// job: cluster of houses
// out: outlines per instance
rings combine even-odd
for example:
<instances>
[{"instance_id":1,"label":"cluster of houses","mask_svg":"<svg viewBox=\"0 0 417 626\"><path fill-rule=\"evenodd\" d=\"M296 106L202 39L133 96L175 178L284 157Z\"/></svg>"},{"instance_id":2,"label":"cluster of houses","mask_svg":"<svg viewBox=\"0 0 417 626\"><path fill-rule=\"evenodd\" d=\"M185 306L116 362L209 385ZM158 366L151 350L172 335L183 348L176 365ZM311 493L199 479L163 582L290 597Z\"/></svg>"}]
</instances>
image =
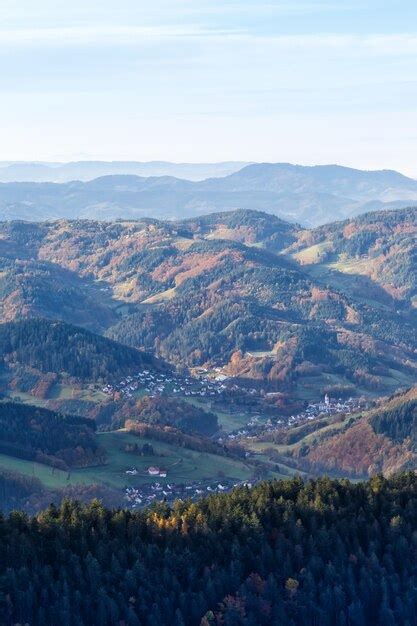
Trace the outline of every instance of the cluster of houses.
<instances>
[{"instance_id":1,"label":"cluster of houses","mask_svg":"<svg viewBox=\"0 0 417 626\"><path fill-rule=\"evenodd\" d=\"M349 414L359 409L360 407L359 399L350 398L347 400L338 399L333 401L326 393L323 400L316 403L310 403L304 411L296 415L290 416L288 420L289 425L302 421L315 419L320 416L324 415L345 414Z\"/></svg>"},{"instance_id":2,"label":"cluster of houses","mask_svg":"<svg viewBox=\"0 0 417 626\"><path fill-rule=\"evenodd\" d=\"M261 420L259 414L252 416L247 424L239 429L228 433L228 434L218 439L219 443L223 443L225 439L232 441L247 438L255 438L260 435L275 430L280 427L286 427L291 426L315 419L324 415L329 416L337 414L350 414L356 411L360 408L360 404L358 400L353 398L346 400L339 399L333 400L326 394L323 400L316 403L310 403L304 411L287 417L281 417L274 419L270 418L266 421Z\"/></svg>"},{"instance_id":3,"label":"cluster of houses","mask_svg":"<svg viewBox=\"0 0 417 626\"><path fill-rule=\"evenodd\" d=\"M181 396L197 397L213 397L221 395L226 389L224 382L224 378L219 379L205 378L183 377L170 373L168 374L152 372L148 370L144 370L134 375L125 377L118 384L107 384L101 389L104 393L110 396L120 395L128 398L133 397L136 391L143 389L147 395L152 396L160 395L166 393L170 393Z\"/></svg>"},{"instance_id":4,"label":"cluster of houses","mask_svg":"<svg viewBox=\"0 0 417 626\"><path fill-rule=\"evenodd\" d=\"M177 499L188 499L195 500L210 494L227 492L233 488L243 485L251 487L253 483L247 482L235 482L229 479L222 479L222 482L204 481L194 481L189 484L178 484L170 483L162 484L158 482L145 484L134 487L133 486L125 488L125 498L128 504L133 508L146 506L155 501L164 501L171 503Z\"/></svg>"}]
</instances>

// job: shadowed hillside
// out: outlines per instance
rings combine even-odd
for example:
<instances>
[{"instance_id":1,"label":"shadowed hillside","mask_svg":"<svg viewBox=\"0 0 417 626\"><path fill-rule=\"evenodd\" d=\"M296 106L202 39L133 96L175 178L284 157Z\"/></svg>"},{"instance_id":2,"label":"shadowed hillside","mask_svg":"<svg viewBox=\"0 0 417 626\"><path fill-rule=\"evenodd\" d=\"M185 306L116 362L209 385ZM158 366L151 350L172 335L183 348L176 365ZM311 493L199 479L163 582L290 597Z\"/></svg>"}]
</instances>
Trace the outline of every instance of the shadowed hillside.
<instances>
[{"instance_id":1,"label":"shadowed hillside","mask_svg":"<svg viewBox=\"0 0 417 626\"><path fill-rule=\"evenodd\" d=\"M7 402L0 404L0 453L23 459L32 460L62 469L74 466L78 467L98 464L104 462L105 454L99 447L95 434L95 423L91 420L73 416L63 415L41 408Z\"/></svg>"}]
</instances>

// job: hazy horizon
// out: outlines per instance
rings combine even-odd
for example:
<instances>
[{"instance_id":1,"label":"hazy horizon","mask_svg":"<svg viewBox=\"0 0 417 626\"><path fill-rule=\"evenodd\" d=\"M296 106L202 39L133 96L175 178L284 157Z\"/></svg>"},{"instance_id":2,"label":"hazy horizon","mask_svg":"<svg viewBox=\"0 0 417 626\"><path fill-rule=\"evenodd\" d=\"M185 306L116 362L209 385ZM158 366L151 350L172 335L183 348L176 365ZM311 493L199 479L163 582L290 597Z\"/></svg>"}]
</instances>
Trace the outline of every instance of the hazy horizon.
<instances>
[{"instance_id":1,"label":"hazy horizon","mask_svg":"<svg viewBox=\"0 0 417 626\"><path fill-rule=\"evenodd\" d=\"M3 123L0 160L49 161L109 160L153 161L162 159L182 163L238 161L288 162L306 165L334 163L361 169L393 169L417 177L414 146L417 115L414 105L417 88L415 73L417 57L416 4L403 1L400 12L393 0L339 3L312 0L263 2L227 0L156 0L152 3L109 0L87 3L76 0L70 4L48 0L3 1L0 11L0 63L3 79L0 112Z\"/></svg>"},{"instance_id":2,"label":"hazy horizon","mask_svg":"<svg viewBox=\"0 0 417 626\"><path fill-rule=\"evenodd\" d=\"M235 164L243 168L249 165L286 165L298 167L338 167L368 172L385 171L395 171L408 177L413 178L417 178L417 176L409 175L397 168L385 167L360 167L354 164L347 164L339 162L300 162L285 160L274 161L268 160L243 160L237 159L217 160L173 160L161 157L147 160L136 158L125 159L108 157L108 158L84 158L63 160L7 159L0 159L0 168L12 165L43 165L53 167L63 166L73 164L89 164L93 163L114 164L121 164L128 163L145 165L150 164L157 164L202 166Z\"/></svg>"}]
</instances>

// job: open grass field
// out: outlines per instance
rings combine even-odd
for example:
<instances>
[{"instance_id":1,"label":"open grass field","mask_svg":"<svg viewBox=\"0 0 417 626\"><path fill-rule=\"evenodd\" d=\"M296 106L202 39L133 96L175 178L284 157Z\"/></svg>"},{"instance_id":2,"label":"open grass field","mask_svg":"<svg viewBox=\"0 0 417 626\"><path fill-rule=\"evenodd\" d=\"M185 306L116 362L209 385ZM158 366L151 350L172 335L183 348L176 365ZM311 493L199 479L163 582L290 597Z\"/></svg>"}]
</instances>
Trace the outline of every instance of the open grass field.
<instances>
[{"instance_id":1,"label":"open grass field","mask_svg":"<svg viewBox=\"0 0 417 626\"><path fill-rule=\"evenodd\" d=\"M293 255L296 260L303 265L306 264L313 264L319 262L322 257L332 248L332 243L326 241L321 243L313 245L298 252Z\"/></svg>"},{"instance_id":2,"label":"open grass field","mask_svg":"<svg viewBox=\"0 0 417 626\"><path fill-rule=\"evenodd\" d=\"M297 397L303 400L317 402L323 395L323 389L328 386L341 385L346 383L345 379L341 376L331 373L324 372L319 376L307 376L300 378L297 382ZM353 396L355 392L360 395L362 391L358 386L352 393Z\"/></svg>"},{"instance_id":3,"label":"open grass field","mask_svg":"<svg viewBox=\"0 0 417 626\"><path fill-rule=\"evenodd\" d=\"M105 402L109 399L103 392L93 385L87 385L79 388L75 386L60 384L55 385L49 394L48 399L61 400L66 400L73 399L91 402Z\"/></svg>"},{"instance_id":4,"label":"open grass field","mask_svg":"<svg viewBox=\"0 0 417 626\"><path fill-rule=\"evenodd\" d=\"M218 418L218 422L224 432L227 433L237 430L245 426L249 420L249 416L242 413L236 414L229 413L216 409L212 411L217 414Z\"/></svg>"},{"instance_id":5,"label":"open grass field","mask_svg":"<svg viewBox=\"0 0 417 626\"><path fill-rule=\"evenodd\" d=\"M170 300L174 298L176 294L176 288L174 287L164 291L156 294L144 300L143 300L142 304L156 304L165 301Z\"/></svg>"},{"instance_id":6,"label":"open grass field","mask_svg":"<svg viewBox=\"0 0 417 626\"><path fill-rule=\"evenodd\" d=\"M30 393L19 390L9 392L10 399L27 404L43 407L48 407L48 400L77 400L87 402L100 403L104 403L108 401L108 396L95 386L91 385L80 386L76 385L71 385L63 383L57 383L52 388L46 398L38 398Z\"/></svg>"},{"instance_id":7,"label":"open grass field","mask_svg":"<svg viewBox=\"0 0 417 626\"><path fill-rule=\"evenodd\" d=\"M364 396L370 398L376 398L393 393L401 389L405 389L415 385L416 379L413 375L402 372L398 370L390 369L389 376L380 376L382 388L373 390L359 385L359 384L352 385L352 395L357 397ZM310 376L301 378L297 381L296 392L297 397L303 400L312 401L317 401L323 394L324 388L334 386L346 384L346 380L342 377L336 374L323 372L321 376Z\"/></svg>"},{"instance_id":8,"label":"open grass field","mask_svg":"<svg viewBox=\"0 0 417 626\"><path fill-rule=\"evenodd\" d=\"M306 473L296 469L282 462L281 459L277 464L275 461L271 461L268 454L263 451L261 448L258 452L256 452L253 458L258 461L263 463L263 465L267 467L269 466L274 468L279 467L281 471L271 470L268 478L275 479L283 479L287 478L291 476L299 475L307 477Z\"/></svg>"},{"instance_id":9,"label":"open grass field","mask_svg":"<svg viewBox=\"0 0 417 626\"><path fill-rule=\"evenodd\" d=\"M37 478L48 488L59 488L67 485L88 484L100 484L117 489L149 482L154 482L155 478L145 472L150 465L166 468L167 478L156 478L160 482L188 483L195 480L214 479L225 477L238 480L250 479L254 469L245 462L217 455L199 452L148 439L143 439L123 430L98 434L100 444L107 450L107 463L101 466L76 469L69 472L57 470L45 465L0 454L0 467ZM130 443L136 443L140 446L147 442L152 445L156 455L140 456L125 451L125 446ZM134 476L124 473L133 466L140 472Z\"/></svg>"},{"instance_id":10,"label":"open grass field","mask_svg":"<svg viewBox=\"0 0 417 626\"><path fill-rule=\"evenodd\" d=\"M192 239L187 238L179 236L178 237L172 240L172 245L176 247L177 249L182 250L187 250L196 242Z\"/></svg>"},{"instance_id":11,"label":"open grass field","mask_svg":"<svg viewBox=\"0 0 417 626\"><path fill-rule=\"evenodd\" d=\"M340 255L337 261L333 262L328 265L329 268L337 270L337 271L349 274L361 274L366 275L369 271L369 260L365 258L358 259L346 258L345 255Z\"/></svg>"},{"instance_id":12,"label":"open grass field","mask_svg":"<svg viewBox=\"0 0 417 626\"><path fill-rule=\"evenodd\" d=\"M6 455L0 453L0 469L16 472L27 476L39 479L46 488L57 488L64 487L69 484L88 484L88 480L81 480L76 483L72 480L68 480L68 473L60 470L55 470L49 466L31 461L20 459Z\"/></svg>"},{"instance_id":13,"label":"open grass field","mask_svg":"<svg viewBox=\"0 0 417 626\"><path fill-rule=\"evenodd\" d=\"M14 391L10 393L7 397L11 400L17 402L25 404L29 404L35 406L47 408L48 403L46 399L38 398L28 393L17 390L19 391Z\"/></svg>"},{"instance_id":14,"label":"open grass field","mask_svg":"<svg viewBox=\"0 0 417 626\"><path fill-rule=\"evenodd\" d=\"M247 354L252 357L259 358L272 357L277 354L277 350L259 350L255 351L248 351Z\"/></svg>"}]
</instances>

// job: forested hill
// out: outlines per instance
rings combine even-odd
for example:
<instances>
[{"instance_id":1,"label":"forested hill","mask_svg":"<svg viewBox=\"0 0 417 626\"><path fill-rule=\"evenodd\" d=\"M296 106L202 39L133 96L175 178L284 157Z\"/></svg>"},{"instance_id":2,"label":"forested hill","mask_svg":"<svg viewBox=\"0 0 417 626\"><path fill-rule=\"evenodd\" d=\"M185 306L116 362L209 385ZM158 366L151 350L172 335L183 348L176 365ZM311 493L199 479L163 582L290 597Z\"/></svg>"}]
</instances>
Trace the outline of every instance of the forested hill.
<instances>
[{"instance_id":1,"label":"forested hill","mask_svg":"<svg viewBox=\"0 0 417 626\"><path fill-rule=\"evenodd\" d=\"M86 381L118 381L123 376L143 368L164 369L164 364L147 353L128 347L81 328L60 322L38 319L0 324L0 359L4 366L20 366L33 368L45 373L67 374L72 377Z\"/></svg>"},{"instance_id":2,"label":"forested hill","mask_svg":"<svg viewBox=\"0 0 417 626\"><path fill-rule=\"evenodd\" d=\"M369 213L347 221L333 223L308 231L298 231L297 240L290 249L299 263L306 265L324 266L333 271L343 274L347 285L347 277L359 276L371 279L368 283L370 296L376 291L374 285L380 285L387 294L398 301L413 301L417 298L417 210L415 207L396 211L388 211ZM362 281L362 289L367 288Z\"/></svg>"},{"instance_id":3,"label":"forested hill","mask_svg":"<svg viewBox=\"0 0 417 626\"><path fill-rule=\"evenodd\" d=\"M113 340L149 352L177 367L224 367L224 373L256 386L304 393L306 385L320 390L329 383L363 393L371 390L383 394L415 382L416 311L412 306L413 282L415 274L416 209L387 213L386 225L382 214L309 232L259 211L235 211L175 222L163 222L153 219L132 222L60 221L43 224L14 222L0 224L0 312L5 320L42 317L65 322L104 334ZM358 241L372 241L373 245L364 248ZM321 258L328 246L332 247L328 257ZM356 255L351 260L342 246ZM391 287L383 282L388 275Z\"/></svg>"},{"instance_id":4,"label":"forested hill","mask_svg":"<svg viewBox=\"0 0 417 626\"><path fill-rule=\"evenodd\" d=\"M291 454L300 457L304 466L314 467L319 472L362 478L381 472L387 475L403 470L416 467L417 459L417 386L379 402L376 407L353 418L349 417L338 427L320 429L318 423L313 436L307 443L301 441L292 449Z\"/></svg>"},{"instance_id":5,"label":"forested hill","mask_svg":"<svg viewBox=\"0 0 417 626\"><path fill-rule=\"evenodd\" d=\"M210 239L220 239L236 241L249 245L253 245L277 252L281 251L295 241L298 234L301 230L299 226L285 221L276 216L260 211L236 210L227 212L216 213L185 220L179 223L182 233L186 236L198 237Z\"/></svg>"},{"instance_id":6,"label":"forested hill","mask_svg":"<svg viewBox=\"0 0 417 626\"><path fill-rule=\"evenodd\" d=\"M336 626L411 626L415 624L417 575L416 558L417 510L417 477L410 473L386 480L378 476L365 483L354 484L326 479L304 483L300 479L263 483L253 489L239 488L227 495L214 495L197 503L177 501L171 509L163 504L136 513L105 509L96 501L86 508L65 500L59 509L52 507L31 519L18 512L0 520L0 558L2 564L0 606L1 624L27 623L36 626L74 625L185 626Z\"/></svg>"},{"instance_id":7,"label":"forested hill","mask_svg":"<svg viewBox=\"0 0 417 626\"><path fill-rule=\"evenodd\" d=\"M104 452L100 450L95 434L95 422L89 419L73 416L64 415L42 408L10 402L0 403L0 453L18 458L32 460L63 469L74 466L85 466L104 462Z\"/></svg>"}]
</instances>

